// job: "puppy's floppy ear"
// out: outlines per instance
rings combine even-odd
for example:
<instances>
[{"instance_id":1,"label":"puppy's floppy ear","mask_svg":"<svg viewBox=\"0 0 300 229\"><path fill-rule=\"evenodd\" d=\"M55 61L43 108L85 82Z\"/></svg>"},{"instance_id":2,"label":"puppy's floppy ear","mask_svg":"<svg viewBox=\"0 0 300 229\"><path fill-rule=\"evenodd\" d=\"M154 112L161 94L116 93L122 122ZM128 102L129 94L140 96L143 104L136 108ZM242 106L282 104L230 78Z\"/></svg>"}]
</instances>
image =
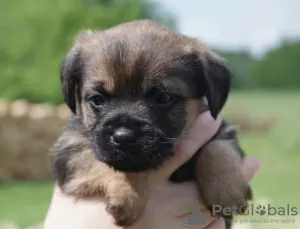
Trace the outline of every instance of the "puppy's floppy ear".
<instances>
[{"instance_id":1,"label":"puppy's floppy ear","mask_svg":"<svg viewBox=\"0 0 300 229\"><path fill-rule=\"evenodd\" d=\"M80 78L82 74L82 63L80 59L80 52L76 52L72 50L71 49L70 53L66 56L64 58L61 65L60 73L60 77L62 88L62 90L65 102L73 113L76 114L76 108L77 100L79 96L78 94L80 90L79 85Z\"/></svg>"},{"instance_id":2,"label":"puppy's floppy ear","mask_svg":"<svg viewBox=\"0 0 300 229\"><path fill-rule=\"evenodd\" d=\"M69 52L64 58L61 64L60 73L60 77L62 89L63 94L65 102L73 113L76 114L81 111L78 106L80 102L81 79L83 74L84 63L82 59L82 51L89 41L89 37L93 32L89 30L79 33L72 48Z\"/></svg>"},{"instance_id":3,"label":"puppy's floppy ear","mask_svg":"<svg viewBox=\"0 0 300 229\"><path fill-rule=\"evenodd\" d=\"M193 40L193 51L196 52L197 63L197 77L200 77L200 81L202 85L199 86L204 93L207 100L210 112L212 116L215 120L222 109L227 100L230 89L231 83L231 73L224 60L213 52L211 51L203 44L198 40Z\"/></svg>"},{"instance_id":4,"label":"puppy's floppy ear","mask_svg":"<svg viewBox=\"0 0 300 229\"><path fill-rule=\"evenodd\" d=\"M231 83L231 73L225 62L218 57L213 54L206 55L206 62L204 65L204 79L206 87L205 88L205 94L208 104L212 117L216 119L218 115L222 109L227 100L230 89Z\"/></svg>"}]
</instances>

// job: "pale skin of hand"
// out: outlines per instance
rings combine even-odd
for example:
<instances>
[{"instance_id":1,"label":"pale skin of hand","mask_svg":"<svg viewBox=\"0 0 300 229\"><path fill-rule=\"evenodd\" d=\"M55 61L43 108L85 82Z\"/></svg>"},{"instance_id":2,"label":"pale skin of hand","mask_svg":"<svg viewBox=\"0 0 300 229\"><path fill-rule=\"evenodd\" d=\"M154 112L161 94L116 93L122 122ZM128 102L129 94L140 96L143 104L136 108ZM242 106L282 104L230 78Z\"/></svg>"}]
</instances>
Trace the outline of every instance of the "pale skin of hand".
<instances>
[{"instance_id":1,"label":"pale skin of hand","mask_svg":"<svg viewBox=\"0 0 300 229\"><path fill-rule=\"evenodd\" d=\"M225 229L225 225L223 220L208 216L208 220L205 225L187 225L184 223L190 215L192 211L192 206L199 201L199 196L195 182L187 182L180 184L173 184L167 181L169 176L179 167L191 158L199 148L209 140L216 132L220 124L220 119L214 120L207 111L198 117L197 121L191 128L186 138L178 146L174 157L165 163L159 173L162 178L156 180L157 184L152 188L146 208L141 218L133 226L126 228L127 229ZM84 199L75 201L72 197L64 195L56 185L55 187L50 206L45 220L43 229L125 229L115 226L111 217L105 210L105 201L99 197ZM259 163L255 158L247 157L244 162L243 168L245 176L249 181L251 180L259 168ZM207 212L204 206L200 205L202 210Z\"/></svg>"}]
</instances>

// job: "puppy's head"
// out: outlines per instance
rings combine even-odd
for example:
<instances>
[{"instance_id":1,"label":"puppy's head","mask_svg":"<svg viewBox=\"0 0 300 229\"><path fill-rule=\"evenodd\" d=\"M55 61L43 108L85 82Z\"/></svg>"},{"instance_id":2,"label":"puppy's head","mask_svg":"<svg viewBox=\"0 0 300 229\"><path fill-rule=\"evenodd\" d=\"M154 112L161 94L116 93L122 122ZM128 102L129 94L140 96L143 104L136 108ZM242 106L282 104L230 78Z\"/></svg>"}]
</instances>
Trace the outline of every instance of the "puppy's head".
<instances>
[{"instance_id":1,"label":"puppy's head","mask_svg":"<svg viewBox=\"0 0 300 229\"><path fill-rule=\"evenodd\" d=\"M75 44L64 59L61 68L61 80L65 101L75 115L80 116L90 136L92 146L98 159L120 170L127 171L140 171L154 168L160 165L173 154L173 146L190 124L194 122L199 113L204 97L206 98L212 116L216 117L226 102L230 86L230 72L218 56L213 53L199 41L171 31L163 27L154 21L142 20L119 25L105 31L95 32L89 31L81 33L77 38Z\"/></svg>"}]
</instances>

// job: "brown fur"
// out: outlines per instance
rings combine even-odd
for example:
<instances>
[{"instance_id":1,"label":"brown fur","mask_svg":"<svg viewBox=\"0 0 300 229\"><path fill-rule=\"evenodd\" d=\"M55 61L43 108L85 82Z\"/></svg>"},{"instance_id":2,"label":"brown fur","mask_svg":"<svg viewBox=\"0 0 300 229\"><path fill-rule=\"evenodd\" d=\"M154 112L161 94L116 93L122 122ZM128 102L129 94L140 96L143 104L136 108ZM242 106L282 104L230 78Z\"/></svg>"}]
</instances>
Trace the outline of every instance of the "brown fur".
<instances>
[{"instance_id":1,"label":"brown fur","mask_svg":"<svg viewBox=\"0 0 300 229\"><path fill-rule=\"evenodd\" d=\"M210 207L218 203L217 205L229 207L246 205L245 200L250 199L249 186L241 170L241 165L242 161L240 157L236 152L229 140L216 140L209 143L202 149L197 161L195 168L196 178L201 196L206 206ZM220 189L220 187L226 187L226 189Z\"/></svg>"},{"instance_id":2,"label":"brown fur","mask_svg":"<svg viewBox=\"0 0 300 229\"><path fill-rule=\"evenodd\" d=\"M201 109L203 102L202 100L198 100L194 99L187 102L186 108L187 114L187 122L185 128L186 131L190 126L194 124L195 121L199 115L201 111Z\"/></svg>"},{"instance_id":3,"label":"brown fur","mask_svg":"<svg viewBox=\"0 0 300 229\"><path fill-rule=\"evenodd\" d=\"M147 173L124 173L116 171L111 168L104 163L97 160L92 149L90 147L87 137L82 133L75 131L65 131L54 146L55 150L56 147L61 148L62 143L64 148L75 147L79 145L81 150L72 151L73 154L67 162L67 167L69 172L66 176L67 179L64 185L61 186L62 191L66 194L74 196L78 198L96 196L104 196L107 201L107 211L113 215L116 222L115 223L119 225L129 225L137 219L141 212L147 199L148 185ZM54 153L58 151L53 150Z\"/></svg>"},{"instance_id":4,"label":"brown fur","mask_svg":"<svg viewBox=\"0 0 300 229\"><path fill-rule=\"evenodd\" d=\"M89 142L89 137L75 120L82 118L85 125L90 126L96 117L85 104L80 101L88 91L102 84L108 92L113 92L118 96L124 87L130 87L133 91L137 89L136 85L142 84L143 89L150 87L156 78L161 77L162 72L167 74L166 63L176 66L182 64L176 58L193 51L198 53L205 70L209 71L211 64L222 65L222 60L199 41L182 35L176 35L171 31L163 28L154 21L144 21L144 23L133 22L114 27L99 36L98 32L84 32L79 35L69 55L70 58L80 51L82 57L88 64L85 68L86 82L83 86L80 97L76 102L81 104L82 117L78 116L72 119L70 125L77 128L66 128L62 135L54 147L54 158L60 156L61 151L66 149L70 151L66 159L67 163L59 166L66 167L67 173L63 176L65 180L59 184L65 193L78 197L102 195L106 197L108 212L112 214L116 224L122 226L128 226L134 223L143 212L148 196L149 187L153 185L149 177L149 172L131 173L125 173L117 171L97 160ZM222 135L232 131L226 127L209 143L200 151L195 168L195 175L203 201L209 208L214 204L218 204L224 207L229 207L246 205L250 193L248 184L243 175L241 167L242 159L234 143ZM157 56L155 50L146 54L151 61L151 65L147 64L140 47L152 41L151 36L144 36L150 31L154 31L156 35L170 42L162 44L156 43L157 47L164 50L163 54ZM204 103L202 99L191 99L186 103L187 119L185 130L193 123L201 112L201 108ZM110 37L125 37L128 49L124 50L122 45L106 39L106 33ZM190 88L179 81L175 85L173 80L172 90L178 90L182 93L189 93ZM140 44L130 43L134 39L131 34L143 37ZM146 74L144 78L139 77L141 70ZM63 169L58 166L58 173L62 173ZM100 51L103 55L95 55ZM155 172L159 177L159 169Z\"/></svg>"}]
</instances>

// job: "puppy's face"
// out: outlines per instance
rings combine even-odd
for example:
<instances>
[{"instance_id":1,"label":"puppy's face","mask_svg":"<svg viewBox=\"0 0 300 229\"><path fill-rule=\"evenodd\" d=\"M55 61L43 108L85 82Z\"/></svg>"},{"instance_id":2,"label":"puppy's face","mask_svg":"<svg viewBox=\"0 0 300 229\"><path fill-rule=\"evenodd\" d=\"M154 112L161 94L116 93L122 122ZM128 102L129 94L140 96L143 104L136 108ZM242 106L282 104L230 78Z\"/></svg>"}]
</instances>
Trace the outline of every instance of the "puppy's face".
<instances>
[{"instance_id":1,"label":"puppy's face","mask_svg":"<svg viewBox=\"0 0 300 229\"><path fill-rule=\"evenodd\" d=\"M61 78L63 91L66 102L75 115L80 116L90 136L90 141L98 159L117 169L125 171L140 171L156 168L172 155L174 146L185 130L198 116L205 95L212 115L216 117L226 101L229 90L230 80L230 74L219 58L198 41L173 32L152 21L144 20L123 24L102 32L86 32L79 35L72 49L64 59L61 70Z\"/></svg>"}]
</instances>

